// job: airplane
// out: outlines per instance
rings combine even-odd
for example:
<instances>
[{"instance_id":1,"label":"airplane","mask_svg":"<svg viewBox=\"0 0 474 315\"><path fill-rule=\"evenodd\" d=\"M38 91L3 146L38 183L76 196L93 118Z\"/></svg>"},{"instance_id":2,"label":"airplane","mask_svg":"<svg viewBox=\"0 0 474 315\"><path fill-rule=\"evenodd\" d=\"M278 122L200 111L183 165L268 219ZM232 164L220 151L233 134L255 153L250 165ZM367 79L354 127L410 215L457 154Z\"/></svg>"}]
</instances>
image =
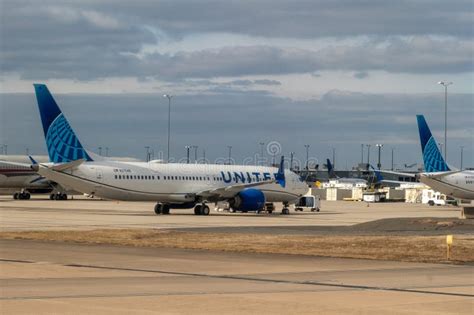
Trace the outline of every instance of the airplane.
<instances>
[{"instance_id":1,"label":"airplane","mask_svg":"<svg viewBox=\"0 0 474 315\"><path fill-rule=\"evenodd\" d=\"M207 203L214 203L226 200L235 211L261 211L272 202L282 202L284 206L281 214L289 214L288 204L295 202L308 191L308 186L292 171L284 169L284 158L282 158L279 168L259 166L239 165L186 164L147 162L125 162L113 161L94 154L84 148L45 84L34 84L35 91L50 161L50 163L36 163L32 157L32 166L39 174L68 188L87 194L113 200L144 201L152 201L157 202L154 208L156 214L169 214L171 209L194 208L195 215L208 215L210 210Z\"/></svg>"},{"instance_id":2,"label":"airplane","mask_svg":"<svg viewBox=\"0 0 474 315\"><path fill-rule=\"evenodd\" d=\"M26 200L30 199L32 194L50 194L49 198L52 200L67 200L69 194L78 194L74 191L68 191L56 183L45 178L31 169L31 164L25 162L31 162L28 156L20 155L0 155L0 194L12 194L14 200ZM140 160L128 157L112 157L109 159L120 161L138 161ZM35 157L35 160L39 162L48 162L50 157L41 155Z\"/></svg>"},{"instance_id":3,"label":"airplane","mask_svg":"<svg viewBox=\"0 0 474 315\"><path fill-rule=\"evenodd\" d=\"M349 184L355 186L367 187L368 183L366 180L359 178L341 178L336 174L331 162L328 158L327 160L327 164L328 176L330 180L335 180L338 182L336 183L345 184Z\"/></svg>"},{"instance_id":4,"label":"airplane","mask_svg":"<svg viewBox=\"0 0 474 315\"><path fill-rule=\"evenodd\" d=\"M31 169L30 164L0 160L0 191L9 193L13 192L13 199L30 199L32 193L49 193L54 190L54 186L52 182L41 176Z\"/></svg>"},{"instance_id":5,"label":"airplane","mask_svg":"<svg viewBox=\"0 0 474 315\"><path fill-rule=\"evenodd\" d=\"M441 154L436 141L432 135L427 123L423 115L416 115L417 120L420 140L425 170L425 172L419 174L421 182L429 186L434 190L457 199L468 200L474 200L474 171L470 170L455 170L448 166Z\"/></svg>"}]
</instances>

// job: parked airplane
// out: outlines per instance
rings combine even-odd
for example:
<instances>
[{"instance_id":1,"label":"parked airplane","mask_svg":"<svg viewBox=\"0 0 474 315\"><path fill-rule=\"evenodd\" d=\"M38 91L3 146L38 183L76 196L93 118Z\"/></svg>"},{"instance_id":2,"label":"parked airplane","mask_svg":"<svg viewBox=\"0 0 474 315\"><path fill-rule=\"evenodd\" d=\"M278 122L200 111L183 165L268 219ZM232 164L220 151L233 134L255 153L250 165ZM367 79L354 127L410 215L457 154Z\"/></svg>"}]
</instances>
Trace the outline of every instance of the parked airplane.
<instances>
[{"instance_id":1,"label":"parked airplane","mask_svg":"<svg viewBox=\"0 0 474 315\"><path fill-rule=\"evenodd\" d=\"M32 193L49 193L53 191L54 187L52 182L41 176L31 169L30 164L16 162L12 162L0 160L0 191L4 192L13 193L13 199L30 199Z\"/></svg>"},{"instance_id":2,"label":"parked airplane","mask_svg":"<svg viewBox=\"0 0 474 315\"><path fill-rule=\"evenodd\" d=\"M474 200L474 171L464 170L466 171L452 170L446 163L441 154L436 141L432 135L423 115L417 115L417 120L419 131L420 140L424 163L425 172L420 174L420 181L431 187L434 190L455 198L469 200Z\"/></svg>"},{"instance_id":3,"label":"parked airplane","mask_svg":"<svg viewBox=\"0 0 474 315\"><path fill-rule=\"evenodd\" d=\"M22 155L0 155L0 194L11 194L14 199L30 199L32 194L43 194L50 193L50 200L67 200L67 193L78 193L74 191L68 191L56 183L47 179L39 174L31 168L31 162L28 156ZM111 157L110 160L125 161L140 161L136 159L125 157ZM41 163L50 161L48 156L35 156L35 160Z\"/></svg>"},{"instance_id":4,"label":"parked airplane","mask_svg":"<svg viewBox=\"0 0 474 315\"><path fill-rule=\"evenodd\" d=\"M32 163L39 174L64 186L84 193L101 197L106 199L140 201L156 201L155 214L168 214L171 208L194 208L195 215L209 215L209 208L205 202L228 201L233 209L239 211L259 211L264 209L266 203L280 202L284 203L283 214L289 214L288 204L298 202L298 198L307 192L308 186L294 173L283 168L283 157L279 168L258 166L190 164L140 162L125 162L111 161L85 150L45 85L41 84L34 84L38 104L49 156L52 163Z\"/></svg>"},{"instance_id":5,"label":"parked airplane","mask_svg":"<svg viewBox=\"0 0 474 315\"><path fill-rule=\"evenodd\" d=\"M340 184L346 184L356 186L362 186L366 187L369 183L365 180L360 178L342 178L338 177L336 173L330 160L328 158L327 160L327 164L328 176L330 180L335 180Z\"/></svg>"}]
</instances>

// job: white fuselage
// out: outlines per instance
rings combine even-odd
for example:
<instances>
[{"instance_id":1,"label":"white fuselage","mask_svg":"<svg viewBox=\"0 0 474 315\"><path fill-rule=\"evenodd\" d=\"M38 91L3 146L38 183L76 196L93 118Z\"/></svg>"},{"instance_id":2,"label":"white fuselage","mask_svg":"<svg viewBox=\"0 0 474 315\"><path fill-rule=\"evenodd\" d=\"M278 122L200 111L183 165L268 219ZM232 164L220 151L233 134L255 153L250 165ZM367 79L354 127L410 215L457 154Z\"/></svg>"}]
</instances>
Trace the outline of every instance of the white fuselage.
<instances>
[{"instance_id":1,"label":"white fuselage","mask_svg":"<svg viewBox=\"0 0 474 315\"><path fill-rule=\"evenodd\" d=\"M230 186L274 179L278 169L271 167L230 165L157 163L131 162L96 161L92 162L86 162L71 170L59 171L40 165L38 172L42 175L70 189L107 199L116 200L141 201L151 201L167 203L185 203L195 201L196 195L203 192ZM285 170L286 184L284 188L277 183L264 184L255 187L263 192L267 202L293 202L308 191L308 186L293 172Z\"/></svg>"},{"instance_id":2,"label":"white fuselage","mask_svg":"<svg viewBox=\"0 0 474 315\"><path fill-rule=\"evenodd\" d=\"M420 181L425 184L431 187L433 190L438 191L448 196L460 199L474 200L474 171L460 171L456 172L444 172L447 174L439 173L420 173Z\"/></svg>"}]
</instances>

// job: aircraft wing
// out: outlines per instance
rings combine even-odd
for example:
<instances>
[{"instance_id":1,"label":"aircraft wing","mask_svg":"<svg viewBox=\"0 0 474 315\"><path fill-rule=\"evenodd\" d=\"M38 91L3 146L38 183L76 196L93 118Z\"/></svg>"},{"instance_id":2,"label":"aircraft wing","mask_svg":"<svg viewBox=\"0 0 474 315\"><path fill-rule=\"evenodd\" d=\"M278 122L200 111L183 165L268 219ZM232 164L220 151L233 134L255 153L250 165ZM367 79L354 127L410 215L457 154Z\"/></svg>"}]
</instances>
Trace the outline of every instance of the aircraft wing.
<instances>
[{"instance_id":1,"label":"aircraft wing","mask_svg":"<svg viewBox=\"0 0 474 315\"><path fill-rule=\"evenodd\" d=\"M401 172L385 170L377 170L381 173L386 174L392 174L401 176L410 177L416 177L417 174L415 173L411 173Z\"/></svg>"},{"instance_id":2,"label":"aircraft wing","mask_svg":"<svg viewBox=\"0 0 474 315\"><path fill-rule=\"evenodd\" d=\"M215 198L230 198L234 196L242 190L248 188L255 187L263 185L270 184L277 182L276 180L270 180L266 181L263 181L251 183L246 183L233 185L202 191L195 195L206 198L214 197Z\"/></svg>"}]
</instances>

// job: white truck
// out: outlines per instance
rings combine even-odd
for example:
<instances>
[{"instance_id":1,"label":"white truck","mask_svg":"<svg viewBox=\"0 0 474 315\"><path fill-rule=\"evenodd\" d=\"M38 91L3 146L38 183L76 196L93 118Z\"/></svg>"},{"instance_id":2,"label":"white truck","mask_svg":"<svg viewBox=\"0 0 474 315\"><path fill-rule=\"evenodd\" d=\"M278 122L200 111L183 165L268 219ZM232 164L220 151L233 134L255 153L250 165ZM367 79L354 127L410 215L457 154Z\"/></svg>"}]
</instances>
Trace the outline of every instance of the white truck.
<instances>
[{"instance_id":1,"label":"white truck","mask_svg":"<svg viewBox=\"0 0 474 315\"><path fill-rule=\"evenodd\" d=\"M431 206L437 205L438 206L446 205L446 197L445 195L430 189L424 189L422 192L422 202L423 204L427 204Z\"/></svg>"}]
</instances>

